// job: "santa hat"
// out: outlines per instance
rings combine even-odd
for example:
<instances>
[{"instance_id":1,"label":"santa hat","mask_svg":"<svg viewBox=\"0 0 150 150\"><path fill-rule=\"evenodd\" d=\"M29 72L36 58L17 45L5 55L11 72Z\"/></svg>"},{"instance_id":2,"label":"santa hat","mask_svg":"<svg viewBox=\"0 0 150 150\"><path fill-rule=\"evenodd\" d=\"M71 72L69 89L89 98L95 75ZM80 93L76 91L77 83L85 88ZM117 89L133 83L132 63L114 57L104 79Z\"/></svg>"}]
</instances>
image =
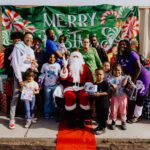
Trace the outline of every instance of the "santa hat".
<instances>
[{"instance_id":1,"label":"santa hat","mask_svg":"<svg viewBox=\"0 0 150 150\"><path fill-rule=\"evenodd\" d=\"M76 55L81 62L82 60L82 64L85 64L82 54L78 51L74 51L76 52L72 52L70 56L70 60L72 60Z\"/></svg>"}]
</instances>

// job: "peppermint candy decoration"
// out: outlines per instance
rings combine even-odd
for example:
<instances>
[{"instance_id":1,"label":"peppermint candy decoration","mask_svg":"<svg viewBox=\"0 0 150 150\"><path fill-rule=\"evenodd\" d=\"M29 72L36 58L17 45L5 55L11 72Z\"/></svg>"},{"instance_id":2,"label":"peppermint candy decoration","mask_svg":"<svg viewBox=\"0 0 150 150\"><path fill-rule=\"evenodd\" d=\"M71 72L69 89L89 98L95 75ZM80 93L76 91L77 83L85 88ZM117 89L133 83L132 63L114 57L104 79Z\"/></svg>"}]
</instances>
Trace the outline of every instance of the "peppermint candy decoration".
<instances>
[{"instance_id":1,"label":"peppermint candy decoration","mask_svg":"<svg viewBox=\"0 0 150 150\"><path fill-rule=\"evenodd\" d=\"M2 23L5 28L10 31L11 31L13 27L15 31L21 31L23 29L24 25L22 17L17 13L15 11L6 9L5 12L6 12L6 16L3 12L2 17Z\"/></svg>"},{"instance_id":2,"label":"peppermint candy decoration","mask_svg":"<svg viewBox=\"0 0 150 150\"><path fill-rule=\"evenodd\" d=\"M138 21L137 17L133 16L130 16L125 22L124 26L122 27L121 38L133 39L134 38L138 35L139 31L139 19Z\"/></svg>"},{"instance_id":3,"label":"peppermint candy decoration","mask_svg":"<svg viewBox=\"0 0 150 150\"><path fill-rule=\"evenodd\" d=\"M103 13L100 21L103 26L105 24L105 20L107 16L112 15L116 18L120 18L119 17L118 11L111 10L107 11L104 13Z\"/></svg>"},{"instance_id":4,"label":"peppermint candy decoration","mask_svg":"<svg viewBox=\"0 0 150 150\"><path fill-rule=\"evenodd\" d=\"M3 45L9 45L10 43L10 39L9 41L10 37L10 32L9 32L5 30L4 31L3 29L2 34Z\"/></svg>"},{"instance_id":5,"label":"peppermint candy decoration","mask_svg":"<svg viewBox=\"0 0 150 150\"><path fill-rule=\"evenodd\" d=\"M11 30L14 29L14 31L24 31L22 30L33 32L35 31L35 28L32 24L31 26L31 22L26 20L22 20L24 19L17 13L15 11L6 9L5 11L5 15L3 12L2 17L2 23L5 29L9 31L13 31Z\"/></svg>"},{"instance_id":6,"label":"peppermint candy decoration","mask_svg":"<svg viewBox=\"0 0 150 150\"><path fill-rule=\"evenodd\" d=\"M32 24L31 26L31 22L26 20L23 21L24 25L24 29L25 31L29 31L33 33L34 32L37 30L35 28Z\"/></svg>"}]
</instances>

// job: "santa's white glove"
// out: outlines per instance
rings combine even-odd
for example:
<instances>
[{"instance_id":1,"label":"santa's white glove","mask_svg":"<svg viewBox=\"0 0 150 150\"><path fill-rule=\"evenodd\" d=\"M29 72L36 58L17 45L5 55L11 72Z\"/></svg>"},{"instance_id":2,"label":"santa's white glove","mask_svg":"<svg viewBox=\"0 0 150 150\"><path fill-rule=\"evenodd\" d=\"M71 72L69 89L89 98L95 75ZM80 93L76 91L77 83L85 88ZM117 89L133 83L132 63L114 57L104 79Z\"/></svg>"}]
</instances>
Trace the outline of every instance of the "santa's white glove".
<instances>
[{"instance_id":1,"label":"santa's white glove","mask_svg":"<svg viewBox=\"0 0 150 150\"><path fill-rule=\"evenodd\" d=\"M65 57L63 57L63 66L66 67L67 67L68 63L68 60L65 59Z\"/></svg>"}]
</instances>

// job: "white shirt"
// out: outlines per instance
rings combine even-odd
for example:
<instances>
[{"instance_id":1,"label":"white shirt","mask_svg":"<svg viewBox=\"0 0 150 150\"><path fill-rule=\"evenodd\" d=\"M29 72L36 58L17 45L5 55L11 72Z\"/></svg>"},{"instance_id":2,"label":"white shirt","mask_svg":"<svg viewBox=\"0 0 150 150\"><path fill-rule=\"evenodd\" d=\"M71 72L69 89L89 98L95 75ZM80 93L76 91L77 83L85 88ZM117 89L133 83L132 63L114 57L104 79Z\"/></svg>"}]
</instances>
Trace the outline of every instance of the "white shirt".
<instances>
[{"instance_id":1,"label":"white shirt","mask_svg":"<svg viewBox=\"0 0 150 150\"><path fill-rule=\"evenodd\" d=\"M44 85L47 86L51 86L56 85L59 77L59 75L61 68L59 64L57 63L52 64L46 63L44 64L43 65L41 70L42 76L44 73Z\"/></svg>"}]
</instances>

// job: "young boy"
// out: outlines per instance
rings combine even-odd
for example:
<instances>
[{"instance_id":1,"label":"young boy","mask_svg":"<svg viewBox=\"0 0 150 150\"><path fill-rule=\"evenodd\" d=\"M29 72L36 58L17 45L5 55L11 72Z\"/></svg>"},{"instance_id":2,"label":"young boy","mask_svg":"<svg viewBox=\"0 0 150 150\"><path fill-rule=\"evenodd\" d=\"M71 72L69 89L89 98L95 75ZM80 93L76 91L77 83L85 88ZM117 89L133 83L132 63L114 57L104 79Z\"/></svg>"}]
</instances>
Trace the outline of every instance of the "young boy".
<instances>
[{"instance_id":1,"label":"young boy","mask_svg":"<svg viewBox=\"0 0 150 150\"><path fill-rule=\"evenodd\" d=\"M97 85L97 92L92 95L95 97L95 105L97 118L98 126L96 129L94 129L95 134L97 135L101 134L105 132L105 129L107 125L108 116L109 112L109 85L106 80L105 82L104 79L104 72L102 68L97 68L95 72L96 76L96 81L95 85Z\"/></svg>"}]
</instances>

